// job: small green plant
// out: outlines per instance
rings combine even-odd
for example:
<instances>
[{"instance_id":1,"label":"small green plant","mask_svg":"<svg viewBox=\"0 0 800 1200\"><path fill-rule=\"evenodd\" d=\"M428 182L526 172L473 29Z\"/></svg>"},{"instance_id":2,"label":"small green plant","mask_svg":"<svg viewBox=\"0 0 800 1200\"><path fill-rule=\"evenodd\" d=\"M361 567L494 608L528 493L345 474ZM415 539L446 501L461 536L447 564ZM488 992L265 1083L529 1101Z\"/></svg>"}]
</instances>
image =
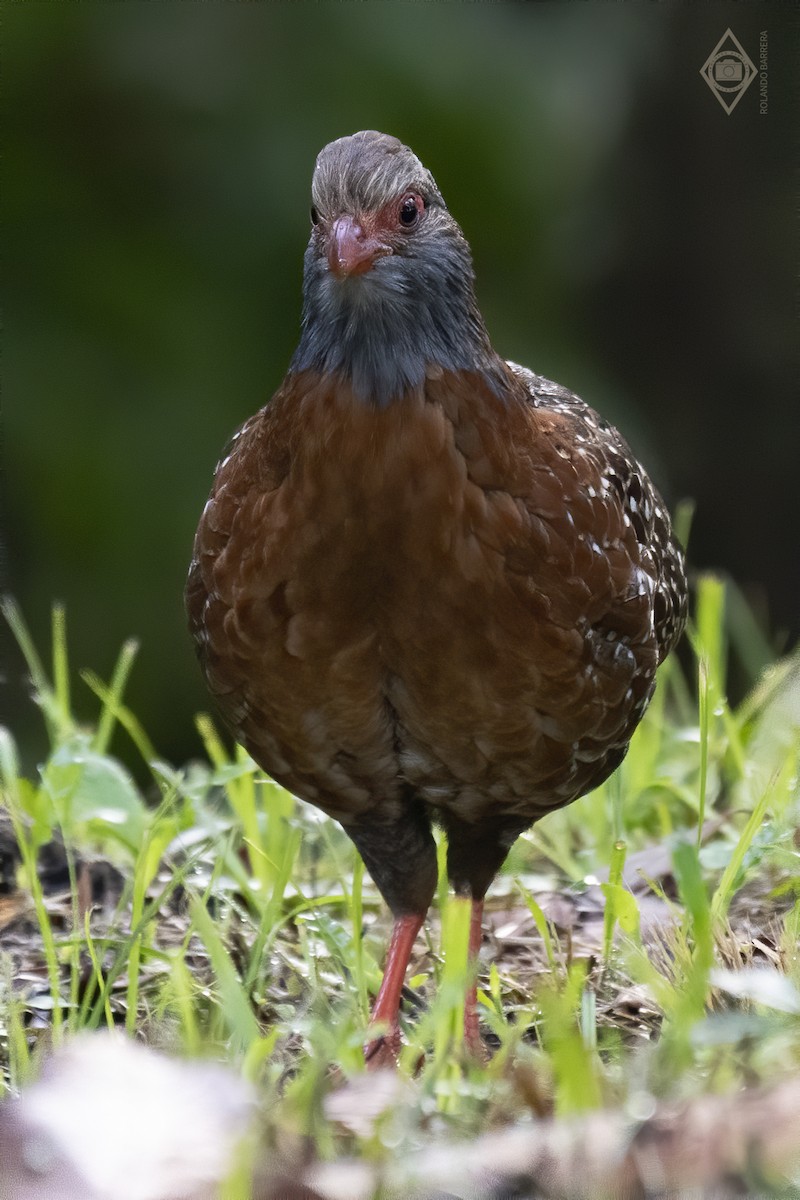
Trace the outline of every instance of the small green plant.
<instances>
[{"instance_id":1,"label":"small green plant","mask_svg":"<svg viewBox=\"0 0 800 1200\"><path fill-rule=\"evenodd\" d=\"M690 639L697 677L689 686L676 662L665 664L655 698L618 773L593 794L550 816L515 846L507 866L505 897L486 906L499 912L478 982L482 1021L494 1051L485 1064L469 1061L462 1044L464 990L471 968L467 961L468 905L449 894L443 868L436 907L411 978L400 1074L416 1081L412 1099L394 1109L391 1144L445 1127L470 1132L512 1117L534 1102L564 1117L641 1094L680 1095L734 1082L745 1066L736 1049L758 1028L769 1031L746 1071L800 1061L800 1030L785 994L741 977L756 964L784 971L787 988L800 989L800 861L792 837L797 814L800 659L774 663L735 709L724 696L728 642L744 642L750 629L737 593L710 577L700 581ZM64 613L54 609L51 663L46 670L14 604L6 600L2 610L24 653L49 745L35 779L21 774L12 730L0 729L2 796L19 856L17 888L30 899L33 932L24 953L45 975L47 992L34 995L14 979L20 963L0 937L0 1050L6 1086L15 1089L35 1072L43 1011L53 1041L84 1028L117 1025L196 1055L224 1055L261 1089L274 1121L313 1139L329 1154L343 1135L326 1117L325 1097L336 1080L360 1074L371 1000L379 983L388 916L343 831L269 781L241 749L230 752L207 715L197 718L198 760L179 769L160 761L145 726L123 702L137 648L127 643L107 684L86 670L79 677L98 705L93 722L75 719ZM70 882L66 901L47 894L39 865L44 847L61 846ZM111 902L95 903L90 882L94 862L111 862L122 882ZM135 746L149 783L145 792L113 753L113 739L121 735ZM665 852L655 875L639 858L652 847ZM375 1155L380 1121L361 1149ZM766 651L762 643L749 657L761 669ZM641 1015L631 1019L629 996L636 996Z\"/></svg>"}]
</instances>

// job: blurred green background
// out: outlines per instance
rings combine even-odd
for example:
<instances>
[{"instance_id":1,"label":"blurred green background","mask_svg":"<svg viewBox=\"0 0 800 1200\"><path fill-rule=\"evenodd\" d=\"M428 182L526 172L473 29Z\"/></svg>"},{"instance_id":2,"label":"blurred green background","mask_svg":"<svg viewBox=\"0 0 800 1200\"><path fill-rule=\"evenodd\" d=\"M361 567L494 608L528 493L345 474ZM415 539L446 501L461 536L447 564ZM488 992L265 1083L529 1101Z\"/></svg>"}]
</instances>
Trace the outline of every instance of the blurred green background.
<instances>
[{"instance_id":1,"label":"blurred green background","mask_svg":"<svg viewBox=\"0 0 800 1200\"><path fill-rule=\"evenodd\" d=\"M191 716L208 703L183 625L182 590L194 529L225 441L279 384L297 338L310 178L316 153L327 140L368 126L392 132L410 144L432 171L473 247L481 306L499 351L575 389L622 428L671 503L687 495L698 502L690 549L693 565L719 567L740 581L776 641L798 629L798 419L793 385L797 248L791 161L796 132L797 9L793 4L505 3L200 3L5 3L5 121L4 577L43 648L53 599L66 602L74 663L108 675L123 638L135 634L144 644L127 697L161 753L180 762L198 749ZM727 116L698 72L729 25L756 62L761 30L768 31L769 108L760 116L757 81ZM40 747L19 661L6 636L2 704L32 763Z\"/></svg>"}]
</instances>

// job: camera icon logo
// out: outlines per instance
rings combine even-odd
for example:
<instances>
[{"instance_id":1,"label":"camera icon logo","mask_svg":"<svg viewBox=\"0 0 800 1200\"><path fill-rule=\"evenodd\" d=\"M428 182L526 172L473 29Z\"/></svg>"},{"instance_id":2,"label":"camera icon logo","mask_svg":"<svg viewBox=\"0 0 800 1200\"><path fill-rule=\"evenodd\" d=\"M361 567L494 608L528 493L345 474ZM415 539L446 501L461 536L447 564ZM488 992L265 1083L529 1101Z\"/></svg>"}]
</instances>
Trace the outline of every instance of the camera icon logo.
<instances>
[{"instance_id":1,"label":"camera icon logo","mask_svg":"<svg viewBox=\"0 0 800 1200\"><path fill-rule=\"evenodd\" d=\"M733 33L728 29L710 55L700 72L721 105L729 116L756 75L756 68Z\"/></svg>"},{"instance_id":2,"label":"camera icon logo","mask_svg":"<svg viewBox=\"0 0 800 1200\"><path fill-rule=\"evenodd\" d=\"M714 77L717 83L729 84L743 82L743 63L732 57L727 56L718 59L714 64Z\"/></svg>"}]
</instances>

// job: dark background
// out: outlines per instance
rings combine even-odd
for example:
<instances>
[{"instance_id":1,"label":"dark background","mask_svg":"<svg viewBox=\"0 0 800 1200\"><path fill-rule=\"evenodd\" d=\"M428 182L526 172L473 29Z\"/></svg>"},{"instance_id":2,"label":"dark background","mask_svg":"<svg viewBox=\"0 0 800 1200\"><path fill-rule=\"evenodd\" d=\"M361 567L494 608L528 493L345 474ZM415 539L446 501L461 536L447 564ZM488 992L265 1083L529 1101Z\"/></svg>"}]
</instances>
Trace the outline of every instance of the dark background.
<instances>
[{"instance_id":1,"label":"dark background","mask_svg":"<svg viewBox=\"0 0 800 1200\"><path fill-rule=\"evenodd\" d=\"M785 646L798 627L798 522L795 293L798 252L792 167L796 144L797 5L785 4L517 3L31 3L5 4L5 338L3 364L5 578L45 653L52 600L66 602L73 663L108 676L123 638L135 634L143 645L127 697L162 755L180 762L198 749L191 716L208 704L183 622L181 593L194 530L221 449L234 429L269 398L283 374L297 338L310 178L316 153L328 140L366 126L397 134L428 164L473 247L481 306L499 351L571 387L621 427L671 503L688 496L697 502L689 555L695 568L718 567L740 583L776 647ZM769 113L760 116L758 81L727 116L698 72L729 25L758 66L759 33L768 32ZM1 703L30 765L44 748L23 682L21 663L6 637ZM95 703L86 692L77 707L90 714Z\"/></svg>"}]
</instances>

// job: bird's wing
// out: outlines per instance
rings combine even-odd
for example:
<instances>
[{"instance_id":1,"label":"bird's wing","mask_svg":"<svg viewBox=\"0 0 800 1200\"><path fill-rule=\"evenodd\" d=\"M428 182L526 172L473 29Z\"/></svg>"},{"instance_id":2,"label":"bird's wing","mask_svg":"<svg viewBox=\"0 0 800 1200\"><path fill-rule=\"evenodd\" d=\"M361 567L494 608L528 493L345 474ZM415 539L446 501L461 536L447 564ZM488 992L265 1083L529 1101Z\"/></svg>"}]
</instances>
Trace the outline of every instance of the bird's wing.
<instances>
[{"instance_id":1,"label":"bird's wing","mask_svg":"<svg viewBox=\"0 0 800 1200\"><path fill-rule=\"evenodd\" d=\"M652 568L655 586L653 599L655 632L658 644L658 661L662 662L678 641L686 621L686 585L683 553L675 538L667 509L658 491L619 431L568 389L543 377L510 360L507 365L526 390L529 401L535 408L546 411L570 425L574 446L596 462L600 469L601 487L610 495L616 494L625 518Z\"/></svg>"}]
</instances>

